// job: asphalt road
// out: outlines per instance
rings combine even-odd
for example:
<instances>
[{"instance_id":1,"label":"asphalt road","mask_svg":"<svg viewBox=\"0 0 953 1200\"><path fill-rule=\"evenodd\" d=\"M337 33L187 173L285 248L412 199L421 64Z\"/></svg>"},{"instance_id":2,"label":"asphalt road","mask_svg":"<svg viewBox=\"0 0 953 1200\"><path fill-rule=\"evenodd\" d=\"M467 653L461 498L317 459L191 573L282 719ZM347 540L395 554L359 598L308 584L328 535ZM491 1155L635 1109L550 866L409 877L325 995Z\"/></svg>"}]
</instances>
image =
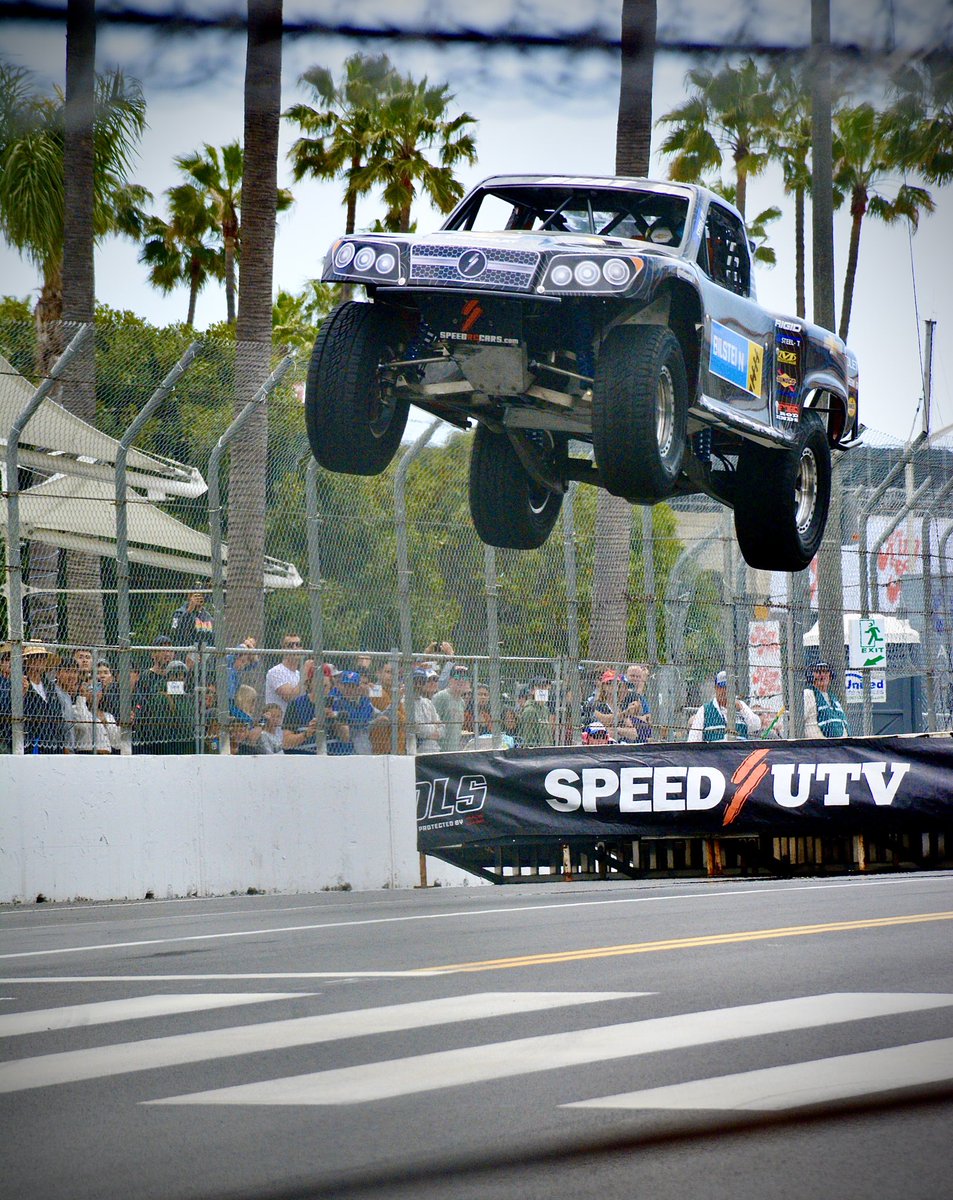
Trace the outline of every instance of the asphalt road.
<instances>
[{"instance_id":1,"label":"asphalt road","mask_svg":"<svg viewBox=\"0 0 953 1200\"><path fill-rule=\"evenodd\" d=\"M0 909L0 1197L83 1200L353 1196L453 1200L553 1197L751 1198L778 1197L950 1197L953 1189L953 875L918 874L860 879L542 885Z\"/></svg>"}]
</instances>

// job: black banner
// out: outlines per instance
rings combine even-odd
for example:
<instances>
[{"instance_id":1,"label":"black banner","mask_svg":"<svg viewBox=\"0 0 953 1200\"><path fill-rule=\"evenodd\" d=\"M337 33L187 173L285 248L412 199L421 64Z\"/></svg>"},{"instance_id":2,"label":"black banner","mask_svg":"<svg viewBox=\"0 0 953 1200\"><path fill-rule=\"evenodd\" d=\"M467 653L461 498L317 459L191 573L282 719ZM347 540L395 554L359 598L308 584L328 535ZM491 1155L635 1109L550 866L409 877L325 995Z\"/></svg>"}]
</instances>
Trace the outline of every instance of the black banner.
<instances>
[{"instance_id":1,"label":"black banner","mask_svg":"<svg viewBox=\"0 0 953 1200\"><path fill-rule=\"evenodd\" d=\"M418 849L423 852L512 839L563 839L573 837L703 837L754 834L787 836L941 828L953 823L953 737L937 736L763 742L667 743L627 747L619 745L424 755L416 759Z\"/></svg>"}]
</instances>

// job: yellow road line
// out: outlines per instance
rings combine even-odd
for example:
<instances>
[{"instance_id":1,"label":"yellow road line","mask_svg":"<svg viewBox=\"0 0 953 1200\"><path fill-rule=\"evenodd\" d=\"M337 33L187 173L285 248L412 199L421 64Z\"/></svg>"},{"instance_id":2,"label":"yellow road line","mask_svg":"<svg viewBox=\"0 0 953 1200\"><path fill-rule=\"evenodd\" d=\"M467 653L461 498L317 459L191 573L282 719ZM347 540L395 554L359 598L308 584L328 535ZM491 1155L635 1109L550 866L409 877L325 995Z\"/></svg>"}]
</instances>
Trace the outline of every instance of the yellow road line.
<instances>
[{"instance_id":1,"label":"yellow road line","mask_svg":"<svg viewBox=\"0 0 953 1200\"><path fill-rule=\"evenodd\" d=\"M947 920L953 920L953 911L785 927L692 937L577 950L570 950L497 959L444 965L427 968L428 973L459 973L496 970L655 952L734 944L785 937L793 937L877 928Z\"/></svg>"}]
</instances>

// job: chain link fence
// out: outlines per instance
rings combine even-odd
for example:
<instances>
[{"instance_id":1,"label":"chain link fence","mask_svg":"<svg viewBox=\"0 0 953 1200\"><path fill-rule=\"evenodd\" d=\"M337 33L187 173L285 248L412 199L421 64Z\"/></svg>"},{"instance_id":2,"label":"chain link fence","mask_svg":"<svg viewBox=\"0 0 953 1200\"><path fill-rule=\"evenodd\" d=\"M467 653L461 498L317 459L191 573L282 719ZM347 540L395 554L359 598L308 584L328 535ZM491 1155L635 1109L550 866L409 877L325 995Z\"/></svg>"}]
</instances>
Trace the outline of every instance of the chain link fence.
<instances>
[{"instance_id":1,"label":"chain link fence","mask_svg":"<svg viewBox=\"0 0 953 1200\"><path fill-rule=\"evenodd\" d=\"M303 426L305 361L277 350L268 383L256 391L243 384L243 350L224 332L196 339L186 328L156 330L128 314L107 314L94 330L0 321L0 436L5 441L0 519L5 561L1 619L8 635L0 661L0 733L7 752L244 753L403 753L440 746L580 743L597 721L611 738L633 742L682 740L720 670L727 672L729 703L741 697L760 719L760 737L803 737L805 673L820 656L818 594L845 631L833 678L854 734L949 729L953 720L953 545L953 437L948 430L903 444L874 432L835 465L841 506L842 594L827 600L813 565L798 577L756 572L740 559L729 512L703 497L686 497L633 514L624 662L593 661L588 655L594 589L596 490L572 483L551 539L536 552L495 551L478 541L468 516L468 435L417 417L394 463L377 477L334 476L313 464ZM879 670L848 670L847 644L852 620L878 615L887 644ZM436 704L442 733L432 735L429 704Z\"/></svg>"}]
</instances>

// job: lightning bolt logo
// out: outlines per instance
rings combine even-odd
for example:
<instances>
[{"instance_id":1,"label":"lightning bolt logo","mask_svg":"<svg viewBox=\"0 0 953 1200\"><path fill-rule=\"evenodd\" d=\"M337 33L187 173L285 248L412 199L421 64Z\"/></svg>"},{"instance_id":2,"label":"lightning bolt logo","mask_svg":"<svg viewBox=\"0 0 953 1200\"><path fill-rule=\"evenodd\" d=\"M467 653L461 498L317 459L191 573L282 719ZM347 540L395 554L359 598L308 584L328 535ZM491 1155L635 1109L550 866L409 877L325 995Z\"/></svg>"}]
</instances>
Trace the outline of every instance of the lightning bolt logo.
<instances>
[{"instance_id":1,"label":"lightning bolt logo","mask_svg":"<svg viewBox=\"0 0 953 1200\"><path fill-rule=\"evenodd\" d=\"M468 332L477 322L483 315L483 310L478 300L471 298L463 307L462 311L465 318L461 327L461 332Z\"/></svg>"},{"instance_id":2,"label":"lightning bolt logo","mask_svg":"<svg viewBox=\"0 0 953 1200\"><path fill-rule=\"evenodd\" d=\"M768 773L769 769L765 761L770 751L769 749L759 749L748 755L741 763L732 775L731 782L738 786L723 818L723 825L728 826L735 821L747 800L761 781Z\"/></svg>"}]
</instances>

